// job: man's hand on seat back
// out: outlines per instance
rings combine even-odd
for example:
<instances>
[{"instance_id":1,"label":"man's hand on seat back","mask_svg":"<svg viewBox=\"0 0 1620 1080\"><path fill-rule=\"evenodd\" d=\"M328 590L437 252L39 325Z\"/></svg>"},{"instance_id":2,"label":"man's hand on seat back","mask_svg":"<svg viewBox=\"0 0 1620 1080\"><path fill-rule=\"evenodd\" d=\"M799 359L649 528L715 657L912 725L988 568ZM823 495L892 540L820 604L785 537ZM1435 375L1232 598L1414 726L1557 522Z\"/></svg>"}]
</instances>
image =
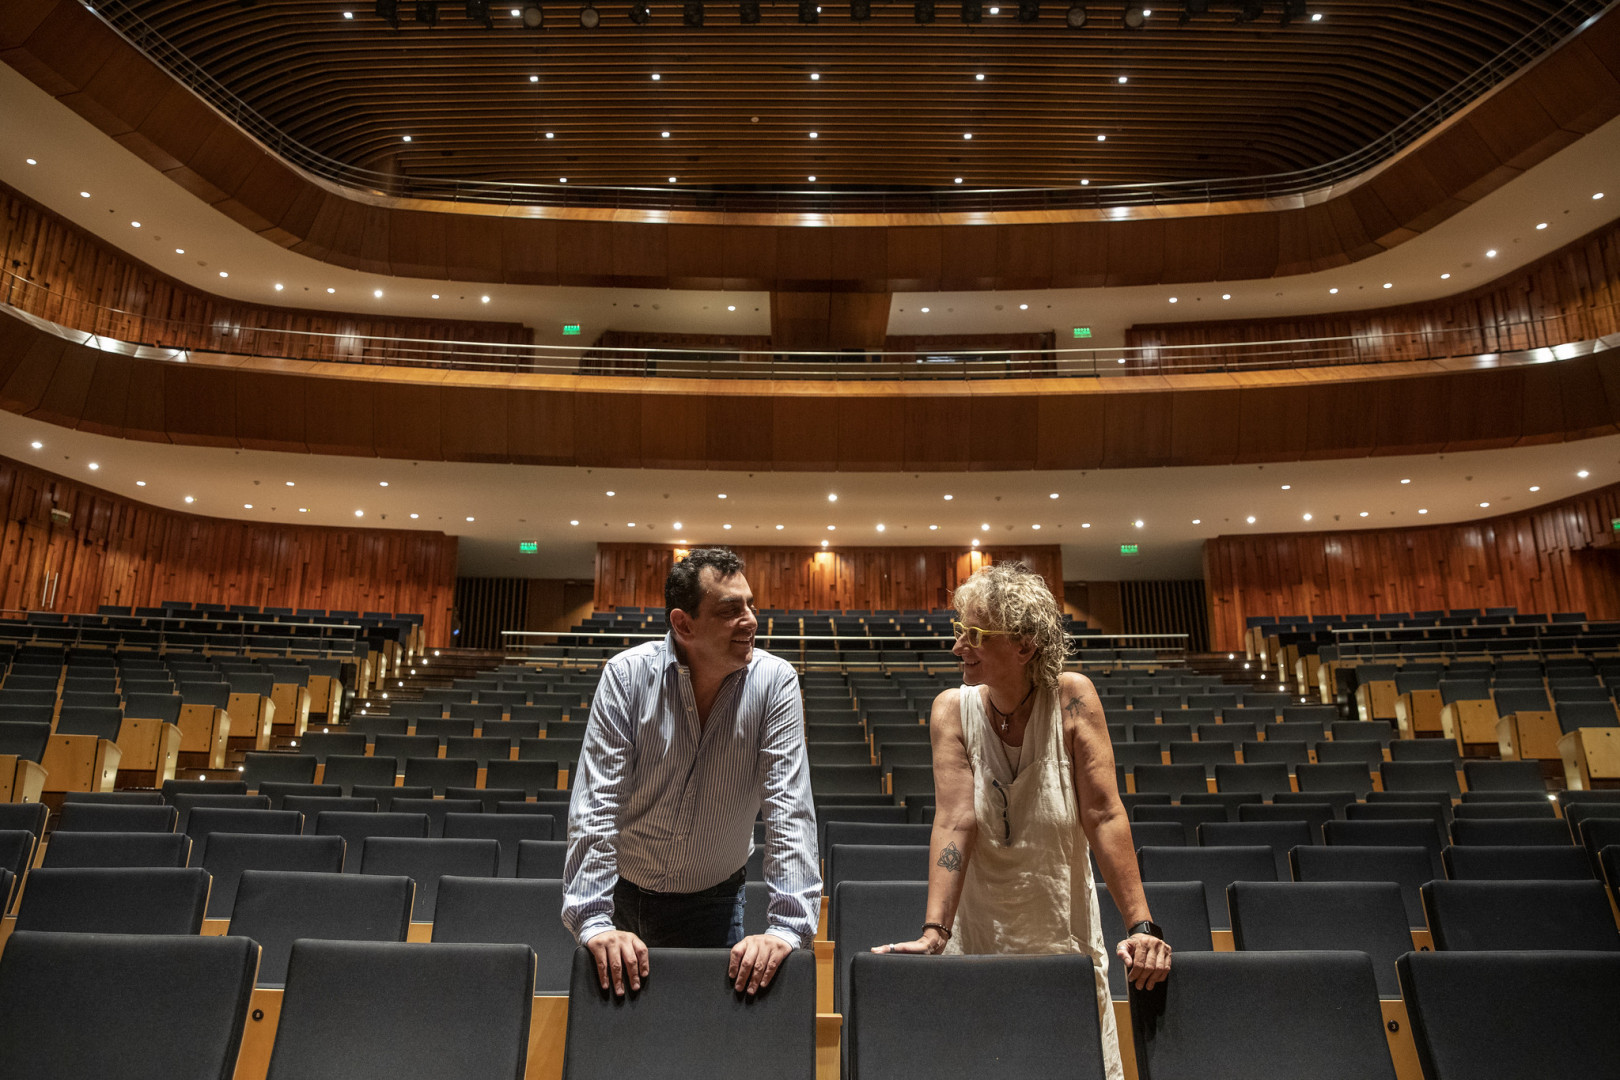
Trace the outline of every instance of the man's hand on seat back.
<instances>
[{"instance_id":1,"label":"man's hand on seat back","mask_svg":"<svg viewBox=\"0 0 1620 1080\"><path fill-rule=\"evenodd\" d=\"M595 960L602 990L607 990L611 982L615 995L624 996L627 974L630 989L639 991L642 979L649 975L648 949L638 936L627 931L608 930L590 939L586 944Z\"/></svg>"},{"instance_id":2,"label":"man's hand on seat back","mask_svg":"<svg viewBox=\"0 0 1620 1080\"><path fill-rule=\"evenodd\" d=\"M794 950L785 940L773 934L760 934L744 938L731 948L728 972L736 991L754 994L769 984L783 961Z\"/></svg>"}]
</instances>

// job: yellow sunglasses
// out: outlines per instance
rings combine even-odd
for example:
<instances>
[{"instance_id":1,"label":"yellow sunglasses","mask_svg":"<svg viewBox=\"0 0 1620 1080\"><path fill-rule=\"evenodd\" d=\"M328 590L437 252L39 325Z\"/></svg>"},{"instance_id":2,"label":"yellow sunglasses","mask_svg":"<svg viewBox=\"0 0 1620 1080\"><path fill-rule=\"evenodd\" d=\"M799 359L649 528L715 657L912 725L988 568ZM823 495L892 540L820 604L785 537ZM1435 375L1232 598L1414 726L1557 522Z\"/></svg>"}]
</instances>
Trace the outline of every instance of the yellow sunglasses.
<instances>
[{"instance_id":1,"label":"yellow sunglasses","mask_svg":"<svg viewBox=\"0 0 1620 1080\"><path fill-rule=\"evenodd\" d=\"M992 630L964 624L952 619L951 626L955 637L963 641L968 647L977 648L982 644L982 637L989 636L1001 635L1006 636L1015 635L1016 631L1004 630Z\"/></svg>"}]
</instances>

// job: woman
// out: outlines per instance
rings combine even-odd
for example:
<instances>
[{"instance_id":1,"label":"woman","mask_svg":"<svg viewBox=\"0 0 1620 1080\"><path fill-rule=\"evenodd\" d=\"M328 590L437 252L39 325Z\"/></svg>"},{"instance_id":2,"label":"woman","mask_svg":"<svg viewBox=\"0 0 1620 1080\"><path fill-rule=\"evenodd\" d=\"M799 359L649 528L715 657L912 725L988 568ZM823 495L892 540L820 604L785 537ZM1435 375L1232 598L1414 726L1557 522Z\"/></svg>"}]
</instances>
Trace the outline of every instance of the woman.
<instances>
[{"instance_id":1,"label":"woman","mask_svg":"<svg viewBox=\"0 0 1620 1080\"><path fill-rule=\"evenodd\" d=\"M1107 966L1088 851L1092 849L1128 932L1115 947L1134 986L1151 989L1168 975L1171 949L1153 923L1141 883L1126 814L1118 794L1112 749L1100 703L1089 678L1061 670L1069 649L1057 604L1042 578L1019 564L1000 564L974 573L955 593L954 653L962 660L964 685L936 697L930 721L937 804L932 836L926 922L918 940L880 947L875 952L1001 954L1086 953L1093 961L1107 1075L1113 1080L1123 1076L1107 980Z\"/></svg>"}]
</instances>

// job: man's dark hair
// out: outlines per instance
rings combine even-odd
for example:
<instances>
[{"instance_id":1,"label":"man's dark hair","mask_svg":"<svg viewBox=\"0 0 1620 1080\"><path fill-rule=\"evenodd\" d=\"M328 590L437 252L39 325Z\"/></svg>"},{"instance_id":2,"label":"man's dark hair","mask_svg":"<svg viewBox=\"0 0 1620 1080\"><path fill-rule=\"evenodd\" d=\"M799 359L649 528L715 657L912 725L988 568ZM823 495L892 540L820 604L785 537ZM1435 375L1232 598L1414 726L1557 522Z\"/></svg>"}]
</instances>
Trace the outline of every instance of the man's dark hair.
<instances>
[{"instance_id":1,"label":"man's dark hair","mask_svg":"<svg viewBox=\"0 0 1620 1080\"><path fill-rule=\"evenodd\" d=\"M695 548L683 559L673 565L666 579L664 590L666 609L666 622L673 628L671 615L678 608L695 618L701 603L703 592L699 576L705 567L713 567L721 579L744 571L744 560L728 548Z\"/></svg>"}]
</instances>

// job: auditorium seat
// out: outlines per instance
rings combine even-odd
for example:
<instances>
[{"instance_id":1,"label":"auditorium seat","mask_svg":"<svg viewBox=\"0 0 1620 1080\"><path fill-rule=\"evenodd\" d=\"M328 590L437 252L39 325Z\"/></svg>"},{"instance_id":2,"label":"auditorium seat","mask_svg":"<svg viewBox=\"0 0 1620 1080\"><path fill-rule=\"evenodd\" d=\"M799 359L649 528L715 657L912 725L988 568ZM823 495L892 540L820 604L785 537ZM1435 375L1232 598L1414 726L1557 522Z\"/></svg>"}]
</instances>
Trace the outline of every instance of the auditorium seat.
<instances>
[{"instance_id":1,"label":"auditorium seat","mask_svg":"<svg viewBox=\"0 0 1620 1080\"><path fill-rule=\"evenodd\" d=\"M1158 765L1163 763L1163 755L1156 742L1144 742L1138 743L1128 742L1112 744L1112 751L1116 765L1130 770L1139 765Z\"/></svg>"},{"instance_id":2,"label":"auditorium seat","mask_svg":"<svg viewBox=\"0 0 1620 1080\"><path fill-rule=\"evenodd\" d=\"M1387 881L1395 883L1400 889L1409 925L1418 929L1426 925L1420 887L1438 876L1429 850L1421 846L1396 847L1380 846L1324 846L1296 847L1291 853L1294 880L1300 882L1330 881L1371 882Z\"/></svg>"},{"instance_id":3,"label":"auditorium seat","mask_svg":"<svg viewBox=\"0 0 1620 1080\"><path fill-rule=\"evenodd\" d=\"M1431 877L1440 879L1444 874L1440 853L1444 845L1434 822L1426 819L1408 818L1391 820L1352 820L1327 822L1324 828L1324 843L1329 846L1357 846L1392 847L1421 846L1429 853Z\"/></svg>"},{"instance_id":4,"label":"auditorium seat","mask_svg":"<svg viewBox=\"0 0 1620 1080\"><path fill-rule=\"evenodd\" d=\"M1139 1074L1142 1080L1221 1080L1266 1077L1309 1077L1313 1080L1394 1080L1395 1073L1385 1036L1372 962L1363 952L1310 951L1177 954L1171 975L1152 993L1133 995L1131 1009Z\"/></svg>"},{"instance_id":5,"label":"auditorium seat","mask_svg":"<svg viewBox=\"0 0 1620 1080\"><path fill-rule=\"evenodd\" d=\"M1435 837L1439 839L1443 847L1447 839L1446 814L1440 807L1429 802L1372 802L1352 805L1346 808L1346 820L1351 822L1374 821L1401 821L1424 820L1432 823Z\"/></svg>"},{"instance_id":6,"label":"auditorium seat","mask_svg":"<svg viewBox=\"0 0 1620 1080\"><path fill-rule=\"evenodd\" d=\"M1327 821L1335 819L1333 805L1326 803L1297 803L1276 802L1269 804L1252 803L1239 806L1238 818L1239 822L1290 821L1303 821L1310 827L1313 845L1323 843L1322 828Z\"/></svg>"},{"instance_id":7,"label":"auditorium seat","mask_svg":"<svg viewBox=\"0 0 1620 1080\"><path fill-rule=\"evenodd\" d=\"M474 761L479 768L487 768L491 761L509 761L515 742L512 738L498 737L466 737L452 736L445 739L447 759L464 759Z\"/></svg>"},{"instance_id":8,"label":"auditorium seat","mask_svg":"<svg viewBox=\"0 0 1620 1080\"><path fill-rule=\"evenodd\" d=\"M1181 796L1180 804L1184 806L1217 806L1225 810L1227 821L1236 821L1239 808L1245 804L1262 802L1262 794L1256 790L1237 790L1229 789L1215 792L1189 792Z\"/></svg>"},{"instance_id":9,"label":"auditorium seat","mask_svg":"<svg viewBox=\"0 0 1620 1080\"><path fill-rule=\"evenodd\" d=\"M413 917L414 921L433 922L439 878L446 875L494 878L498 873L501 846L493 839L457 839L373 836L363 840L359 849L360 871L364 875L409 876L416 885Z\"/></svg>"},{"instance_id":10,"label":"auditorium seat","mask_svg":"<svg viewBox=\"0 0 1620 1080\"><path fill-rule=\"evenodd\" d=\"M1205 766L1201 764L1186 765L1170 764L1140 764L1133 767L1134 787L1137 792L1149 793L1153 792L1168 793L1175 797L1187 792L1201 792L1209 790L1205 774Z\"/></svg>"},{"instance_id":11,"label":"auditorium seat","mask_svg":"<svg viewBox=\"0 0 1620 1080\"><path fill-rule=\"evenodd\" d=\"M577 945L560 918L564 892L560 880L509 880L455 876L441 878L431 940L437 943L468 944L525 944L537 954L534 994L562 996L568 993L572 959Z\"/></svg>"},{"instance_id":12,"label":"auditorium seat","mask_svg":"<svg viewBox=\"0 0 1620 1080\"><path fill-rule=\"evenodd\" d=\"M6 1048L0 1074L32 1080L85 1080L96 1076L124 1080L229 1080L236 1065L260 948L246 937L158 937L141 935L32 933L20 931L11 937L0 965L0 1044Z\"/></svg>"},{"instance_id":13,"label":"auditorium seat","mask_svg":"<svg viewBox=\"0 0 1620 1080\"><path fill-rule=\"evenodd\" d=\"M372 754L373 760L385 760L391 762L395 774L404 772L409 758L437 758L440 747L440 740L433 736L413 735L378 735L375 741Z\"/></svg>"},{"instance_id":14,"label":"auditorium seat","mask_svg":"<svg viewBox=\"0 0 1620 1080\"><path fill-rule=\"evenodd\" d=\"M1144 882L1142 888L1154 921L1164 928L1169 943L1177 956L1187 952L1205 952L1213 949L1204 886L1199 882ZM1111 997L1117 1000L1127 999L1129 986L1123 963L1113 948L1114 944L1125 939L1125 924L1106 884L1098 881L1096 885L1100 922L1109 962L1109 981Z\"/></svg>"},{"instance_id":15,"label":"auditorium seat","mask_svg":"<svg viewBox=\"0 0 1620 1080\"><path fill-rule=\"evenodd\" d=\"M415 815L371 812L327 811L316 814L314 834L324 836L341 836L346 843L344 874L360 873L361 847L365 840L372 837L410 838L426 839L429 825L425 815Z\"/></svg>"},{"instance_id":16,"label":"auditorium seat","mask_svg":"<svg viewBox=\"0 0 1620 1080\"><path fill-rule=\"evenodd\" d=\"M1452 880L1593 880L1593 870L1586 852L1571 846L1525 845L1464 845L1445 847L1443 857L1448 878Z\"/></svg>"},{"instance_id":17,"label":"auditorium seat","mask_svg":"<svg viewBox=\"0 0 1620 1080\"><path fill-rule=\"evenodd\" d=\"M1253 762L1247 760L1241 764L1216 764L1214 773L1218 792L1256 792L1265 800L1272 800L1278 792L1288 792L1292 790L1287 764L1281 761Z\"/></svg>"},{"instance_id":18,"label":"auditorium seat","mask_svg":"<svg viewBox=\"0 0 1620 1080\"><path fill-rule=\"evenodd\" d=\"M1565 949L1569 950L1620 951L1620 935L1602 883L1594 881L1433 881L1424 886L1421 895L1436 950L1456 951Z\"/></svg>"},{"instance_id":19,"label":"auditorium seat","mask_svg":"<svg viewBox=\"0 0 1620 1080\"><path fill-rule=\"evenodd\" d=\"M1430 1080L1542 1080L1547 1077L1594 1077L1612 1074L1620 1054L1620 956L1552 949L1544 945L1532 952L1408 953L1397 964L1402 993L1408 1005L1412 1034L1424 1076Z\"/></svg>"},{"instance_id":20,"label":"auditorium seat","mask_svg":"<svg viewBox=\"0 0 1620 1080\"><path fill-rule=\"evenodd\" d=\"M527 946L384 943L303 939L293 944L268 1080L479 1080L522 1077L527 1050L534 981L534 957ZM334 1038L333 1018L342 1016L341 1038Z\"/></svg>"},{"instance_id":21,"label":"auditorium seat","mask_svg":"<svg viewBox=\"0 0 1620 1080\"><path fill-rule=\"evenodd\" d=\"M904 823L904 807L888 808L850 808L838 816L828 818L818 815L818 853L827 853L837 844L919 846L928 848L931 838L932 826ZM901 815L897 822L890 818L875 820L850 819L841 815L870 810L888 811L892 809Z\"/></svg>"},{"instance_id":22,"label":"auditorium seat","mask_svg":"<svg viewBox=\"0 0 1620 1080\"><path fill-rule=\"evenodd\" d=\"M1210 927L1214 930L1230 930L1230 921L1226 901L1226 887L1234 881L1274 881L1277 877L1277 868L1271 849L1263 846L1187 848L1143 846L1138 852L1142 881L1147 882L1203 882Z\"/></svg>"},{"instance_id":23,"label":"auditorium seat","mask_svg":"<svg viewBox=\"0 0 1620 1080\"><path fill-rule=\"evenodd\" d=\"M1334 721L1328 724L1332 740L1336 742L1368 740L1378 742L1381 747L1389 745L1394 739L1396 734L1394 729L1388 722L1351 720L1352 721Z\"/></svg>"},{"instance_id":24,"label":"auditorium seat","mask_svg":"<svg viewBox=\"0 0 1620 1080\"><path fill-rule=\"evenodd\" d=\"M1531 794L1528 801L1511 801L1507 799L1492 799L1476 801L1465 801L1453 807L1453 816L1457 818L1478 819L1532 819L1553 820L1557 817L1554 803L1544 798L1536 798ZM1494 794L1502 795L1521 794L1510 792Z\"/></svg>"},{"instance_id":25,"label":"auditorium seat","mask_svg":"<svg viewBox=\"0 0 1620 1080\"><path fill-rule=\"evenodd\" d=\"M31 871L18 906L15 929L88 934L198 934L202 925L210 882L208 872L199 868L142 868L117 868L38 869Z\"/></svg>"},{"instance_id":26,"label":"auditorium seat","mask_svg":"<svg viewBox=\"0 0 1620 1080\"><path fill-rule=\"evenodd\" d=\"M212 876L212 887L209 895L207 918L228 920L232 916L241 876L246 871L290 871L339 874L343 867L345 844L341 836L277 835L251 833L221 832L213 836L201 856L200 865Z\"/></svg>"},{"instance_id":27,"label":"auditorium seat","mask_svg":"<svg viewBox=\"0 0 1620 1080\"><path fill-rule=\"evenodd\" d=\"M1405 760L1396 759L1383 763L1380 769L1383 792L1413 791L1445 791L1454 798L1461 795L1455 767L1451 761L1419 760Z\"/></svg>"},{"instance_id":28,"label":"auditorium seat","mask_svg":"<svg viewBox=\"0 0 1620 1080\"><path fill-rule=\"evenodd\" d=\"M313 784L318 761L315 755L307 752L300 754L250 752L244 755L241 775L250 790L259 792L262 782L267 782Z\"/></svg>"},{"instance_id":29,"label":"auditorium seat","mask_svg":"<svg viewBox=\"0 0 1620 1080\"><path fill-rule=\"evenodd\" d=\"M845 881L837 888L837 903L829 905L828 937L834 942L834 964L832 997L833 1011L842 1013L850 961L856 955L879 945L916 940L925 917L927 886L926 881Z\"/></svg>"},{"instance_id":30,"label":"auditorium seat","mask_svg":"<svg viewBox=\"0 0 1620 1080\"><path fill-rule=\"evenodd\" d=\"M560 764L555 761L525 760L513 760L503 761L496 759L490 761L486 769L485 788L521 789L530 797L542 791L558 791Z\"/></svg>"},{"instance_id":31,"label":"auditorium seat","mask_svg":"<svg viewBox=\"0 0 1620 1080\"><path fill-rule=\"evenodd\" d=\"M50 817L49 807L42 803L0 803L0 830L22 829L31 832L37 840L43 837Z\"/></svg>"},{"instance_id":32,"label":"auditorium seat","mask_svg":"<svg viewBox=\"0 0 1620 1080\"><path fill-rule=\"evenodd\" d=\"M183 834L163 832L63 832L58 830L46 848L41 866L51 868L186 867L191 853L192 840Z\"/></svg>"},{"instance_id":33,"label":"auditorium seat","mask_svg":"<svg viewBox=\"0 0 1620 1080\"><path fill-rule=\"evenodd\" d=\"M477 785L479 766L475 759L465 759L426 757L410 757L405 760L403 787L431 787L433 795L442 795L447 787L473 787Z\"/></svg>"},{"instance_id":34,"label":"auditorium seat","mask_svg":"<svg viewBox=\"0 0 1620 1080\"><path fill-rule=\"evenodd\" d=\"M859 844L841 845L830 847L825 856L825 896L836 897L838 884L847 881L926 881L930 864L929 856L930 850L927 845L905 846ZM829 904L829 919L835 906L835 901Z\"/></svg>"},{"instance_id":35,"label":"auditorium seat","mask_svg":"<svg viewBox=\"0 0 1620 1080\"><path fill-rule=\"evenodd\" d=\"M432 789L426 786L398 786L390 783L374 785L360 784L353 785L350 790L354 797L371 798L376 800L378 810L384 813L390 812L395 801L402 799L424 799L432 797Z\"/></svg>"},{"instance_id":36,"label":"auditorium seat","mask_svg":"<svg viewBox=\"0 0 1620 1080\"><path fill-rule=\"evenodd\" d=\"M270 810L269 796L237 793L194 792L181 791L165 795L165 801L178 811L177 829L181 832L187 832L191 811L196 808L219 809Z\"/></svg>"},{"instance_id":37,"label":"auditorium seat","mask_svg":"<svg viewBox=\"0 0 1620 1080\"><path fill-rule=\"evenodd\" d=\"M509 878L517 876L519 846L524 841L551 840L556 831L556 819L550 815L525 815L453 812L443 818L442 835L444 839L485 839L497 841L499 848L498 877Z\"/></svg>"},{"instance_id":38,"label":"auditorium seat","mask_svg":"<svg viewBox=\"0 0 1620 1080\"><path fill-rule=\"evenodd\" d=\"M1381 764L1384 760L1381 745L1373 740L1360 740L1348 739L1341 741L1320 741L1314 744L1315 761L1322 764L1337 763L1358 763L1371 768Z\"/></svg>"},{"instance_id":39,"label":"auditorium seat","mask_svg":"<svg viewBox=\"0 0 1620 1080\"><path fill-rule=\"evenodd\" d=\"M517 877L528 879L562 879L567 851L567 842L563 840L540 841L534 840L523 840L518 843Z\"/></svg>"},{"instance_id":40,"label":"auditorium seat","mask_svg":"<svg viewBox=\"0 0 1620 1080\"><path fill-rule=\"evenodd\" d=\"M689 949L653 949L648 960L653 975L621 999L601 988L594 961L586 948L574 952L570 982L564 1074L570 1080L622 1080L626 1075L744 1077L768 1076L782 1080L814 1080L816 1048L816 977L814 957L808 950L796 950L785 959L768 988L753 996L733 992L726 985L728 954L725 950Z\"/></svg>"},{"instance_id":41,"label":"auditorium seat","mask_svg":"<svg viewBox=\"0 0 1620 1080\"><path fill-rule=\"evenodd\" d=\"M1292 774L1300 765L1309 764L1309 745L1303 741L1278 740L1246 741L1241 746L1244 764L1281 764Z\"/></svg>"},{"instance_id":42,"label":"auditorium seat","mask_svg":"<svg viewBox=\"0 0 1620 1080\"><path fill-rule=\"evenodd\" d=\"M1205 766L1205 779L1215 779L1219 766L1236 764L1236 749L1233 744L1220 742L1175 741L1168 744L1172 764L1191 764L1200 763Z\"/></svg>"},{"instance_id":43,"label":"auditorium seat","mask_svg":"<svg viewBox=\"0 0 1620 1080\"><path fill-rule=\"evenodd\" d=\"M365 732L355 731L351 732L308 732L298 740L298 748L303 754L315 757L318 764L325 765L332 755L355 757L365 756L367 738Z\"/></svg>"},{"instance_id":44,"label":"auditorium seat","mask_svg":"<svg viewBox=\"0 0 1620 1080\"><path fill-rule=\"evenodd\" d=\"M1235 948L1240 951L1342 950L1366 952L1372 960L1375 980L1381 998L1400 997L1394 961L1414 947L1399 887L1391 882L1281 882L1236 882L1229 889Z\"/></svg>"},{"instance_id":45,"label":"auditorium seat","mask_svg":"<svg viewBox=\"0 0 1620 1080\"><path fill-rule=\"evenodd\" d=\"M396 762L388 757L373 757L342 754L333 754L327 758L322 779L323 786L335 787L344 795L349 795L354 785L375 786L393 786L397 769Z\"/></svg>"},{"instance_id":46,"label":"auditorium seat","mask_svg":"<svg viewBox=\"0 0 1620 1080\"><path fill-rule=\"evenodd\" d=\"M202 865L206 859L210 836L214 833L255 834L296 836L302 833L304 821L302 814L295 811L261 808L243 809L219 807L198 807L191 810L183 832L193 840L193 855L197 865Z\"/></svg>"},{"instance_id":47,"label":"auditorium seat","mask_svg":"<svg viewBox=\"0 0 1620 1080\"><path fill-rule=\"evenodd\" d=\"M879 766L869 764L865 765L810 765L810 782L812 791L818 798L840 794L881 793L883 789L882 775Z\"/></svg>"},{"instance_id":48,"label":"auditorium seat","mask_svg":"<svg viewBox=\"0 0 1620 1080\"><path fill-rule=\"evenodd\" d=\"M1539 761L1484 761L1468 760L1463 763L1463 770L1469 791L1521 791L1545 797L1547 792Z\"/></svg>"},{"instance_id":49,"label":"auditorium seat","mask_svg":"<svg viewBox=\"0 0 1620 1080\"><path fill-rule=\"evenodd\" d=\"M475 799L437 799L430 797L394 798L389 807L388 813L424 814L429 820L428 838L442 838L445 816L451 813L480 816L482 809L481 803Z\"/></svg>"},{"instance_id":50,"label":"auditorium seat","mask_svg":"<svg viewBox=\"0 0 1620 1080\"><path fill-rule=\"evenodd\" d=\"M934 774L932 766L904 765L895 765L886 769L893 800L905 802L909 805L914 797L924 797L932 798L934 794Z\"/></svg>"},{"instance_id":51,"label":"auditorium seat","mask_svg":"<svg viewBox=\"0 0 1620 1080\"><path fill-rule=\"evenodd\" d=\"M500 722L503 714L499 708L481 707L477 705L452 704L450 719L431 717L418 719L414 725L414 733L418 736L432 736L440 740L441 746L451 737L471 738L480 721Z\"/></svg>"},{"instance_id":52,"label":"auditorium seat","mask_svg":"<svg viewBox=\"0 0 1620 1080\"><path fill-rule=\"evenodd\" d=\"M175 832L179 812L173 806L161 805L111 803L96 803L69 801L62 804L55 831L136 832Z\"/></svg>"},{"instance_id":53,"label":"auditorium seat","mask_svg":"<svg viewBox=\"0 0 1620 1080\"><path fill-rule=\"evenodd\" d=\"M1136 824L1171 823L1183 829L1183 839L1172 846L1192 846L1198 843L1197 830L1200 825L1211 822L1225 822L1229 819L1225 808L1220 806L1191 804L1173 805L1157 805L1150 804L1136 807L1131 818L1134 844L1138 848L1149 846L1137 831Z\"/></svg>"},{"instance_id":54,"label":"auditorium seat","mask_svg":"<svg viewBox=\"0 0 1620 1080\"><path fill-rule=\"evenodd\" d=\"M1289 853L1293 847L1319 842L1320 833L1313 836L1311 826L1303 821L1237 822L1222 821L1203 824L1197 828L1198 845L1205 847L1229 847L1266 846L1272 851L1276 867L1276 880L1288 882L1291 878Z\"/></svg>"},{"instance_id":55,"label":"auditorium seat","mask_svg":"<svg viewBox=\"0 0 1620 1080\"><path fill-rule=\"evenodd\" d=\"M1556 820L1520 819L1482 819L1458 818L1451 823L1452 842L1459 845L1483 844L1496 846L1532 844L1554 846L1569 846L1572 840L1566 823Z\"/></svg>"},{"instance_id":56,"label":"auditorium seat","mask_svg":"<svg viewBox=\"0 0 1620 1080\"><path fill-rule=\"evenodd\" d=\"M259 987L284 985L292 942L303 937L353 941L405 942L410 919L413 887L409 877L351 876L323 873L243 869L240 877L228 932L255 940L263 947L257 978Z\"/></svg>"},{"instance_id":57,"label":"auditorium seat","mask_svg":"<svg viewBox=\"0 0 1620 1080\"><path fill-rule=\"evenodd\" d=\"M1132 722L1127 724L1129 741L1134 744L1153 746L1161 751L1169 751L1173 742L1192 742L1192 732L1190 724L1171 722L1160 723L1148 722Z\"/></svg>"},{"instance_id":58,"label":"auditorium seat","mask_svg":"<svg viewBox=\"0 0 1620 1080\"><path fill-rule=\"evenodd\" d=\"M318 814L327 811L338 811L356 813L378 813L378 804L375 798L336 795L322 796L288 795L283 798L282 809L296 811L305 816L305 834L314 834Z\"/></svg>"},{"instance_id":59,"label":"auditorium seat","mask_svg":"<svg viewBox=\"0 0 1620 1080\"><path fill-rule=\"evenodd\" d=\"M324 797L332 791L320 784L312 783L290 783L274 781L262 781L258 787L258 793L270 799L270 809L277 810L286 809L283 802L287 796Z\"/></svg>"},{"instance_id":60,"label":"auditorium seat","mask_svg":"<svg viewBox=\"0 0 1620 1080\"><path fill-rule=\"evenodd\" d=\"M1303 793L1349 791L1359 798L1365 797L1372 789L1372 777L1367 765L1352 762L1313 764L1305 763L1297 766L1295 770L1298 792Z\"/></svg>"},{"instance_id":61,"label":"auditorium seat","mask_svg":"<svg viewBox=\"0 0 1620 1080\"><path fill-rule=\"evenodd\" d=\"M1267 725L1261 729L1267 741L1276 740L1280 741L1301 742L1311 745L1327 739L1324 723L1318 720L1286 720Z\"/></svg>"}]
</instances>

